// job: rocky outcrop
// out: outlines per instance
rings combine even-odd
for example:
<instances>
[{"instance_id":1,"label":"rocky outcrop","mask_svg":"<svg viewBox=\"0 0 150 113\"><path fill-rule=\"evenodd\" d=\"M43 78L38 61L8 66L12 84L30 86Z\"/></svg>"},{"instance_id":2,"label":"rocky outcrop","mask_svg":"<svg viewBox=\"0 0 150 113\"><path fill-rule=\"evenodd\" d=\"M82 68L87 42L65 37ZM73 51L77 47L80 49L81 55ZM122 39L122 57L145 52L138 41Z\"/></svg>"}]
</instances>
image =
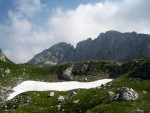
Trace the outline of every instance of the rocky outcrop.
<instances>
[{"instance_id":1,"label":"rocky outcrop","mask_svg":"<svg viewBox=\"0 0 150 113\"><path fill-rule=\"evenodd\" d=\"M86 40L79 42L75 49L72 45L65 43L59 43L44 51L38 54L32 59L27 63L37 64L48 65L52 65L62 63L71 62L75 62L91 60L107 60L124 61L128 61L128 60L140 58L145 57L150 57L150 35L144 34L138 34L135 32L130 32L132 33L127 32L125 33L121 33L117 31L108 31L104 33L100 33L100 34L97 38L93 40L90 38L89 38Z\"/></svg>"},{"instance_id":2,"label":"rocky outcrop","mask_svg":"<svg viewBox=\"0 0 150 113\"><path fill-rule=\"evenodd\" d=\"M0 60L6 62L6 58L4 54L3 55L1 48L0 51Z\"/></svg>"},{"instance_id":3,"label":"rocky outcrop","mask_svg":"<svg viewBox=\"0 0 150 113\"><path fill-rule=\"evenodd\" d=\"M115 93L114 98L113 96L112 101L130 101L137 100L139 96L132 88L122 87L124 88L118 88L116 92Z\"/></svg>"},{"instance_id":4,"label":"rocky outcrop","mask_svg":"<svg viewBox=\"0 0 150 113\"><path fill-rule=\"evenodd\" d=\"M24 94L20 94L22 95L19 95L13 99L5 102L6 103L1 104L0 107L3 109L8 110L12 109L16 109L25 105L29 105L27 104L31 103L31 99L28 95Z\"/></svg>"},{"instance_id":5,"label":"rocky outcrop","mask_svg":"<svg viewBox=\"0 0 150 113\"><path fill-rule=\"evenodd\" d=\"M73 80L72 72L73 68L73 66L68 67L66 70L64 70L62 74L62 78L66 80Z\"/></svg>"},{"instance_id":6,"label":"rocky outcrop","mask_svg":"<svg viewBox=\"0 0 150 113\"><path fill-rule=\"evenodd\" d=\"M57 67L56 72L58 76L58 79L68 80L71 81L69 80L74 80L84 82L96 80L100 79L113 78L117 77L118 73L119 73L118 68L119 65L118 62L109 61L105 62L107 61L88 61L88 62L72 63L61 65Z\"/></svg>"}]
</instances>

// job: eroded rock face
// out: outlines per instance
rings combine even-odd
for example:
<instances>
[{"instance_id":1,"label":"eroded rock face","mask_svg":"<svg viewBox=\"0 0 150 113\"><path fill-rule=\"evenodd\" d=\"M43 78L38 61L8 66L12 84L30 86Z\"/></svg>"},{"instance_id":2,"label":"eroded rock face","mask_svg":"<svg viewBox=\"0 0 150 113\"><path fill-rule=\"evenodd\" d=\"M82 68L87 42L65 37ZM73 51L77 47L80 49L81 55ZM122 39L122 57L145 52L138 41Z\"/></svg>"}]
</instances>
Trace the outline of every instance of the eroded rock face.
<instances>
[{"instance_id":1,"label":"eroded rock face","mask_svg":"<svg viewBox=\"0 0 150 113\"><path fill-rule=\"evenodd\" d=\"M114 98L113 96L112 101L133 101L138 99L139 95L131 88L124 87L122 88L118 88L116 92L115 93Z\"/></svg>"}]
</instances>

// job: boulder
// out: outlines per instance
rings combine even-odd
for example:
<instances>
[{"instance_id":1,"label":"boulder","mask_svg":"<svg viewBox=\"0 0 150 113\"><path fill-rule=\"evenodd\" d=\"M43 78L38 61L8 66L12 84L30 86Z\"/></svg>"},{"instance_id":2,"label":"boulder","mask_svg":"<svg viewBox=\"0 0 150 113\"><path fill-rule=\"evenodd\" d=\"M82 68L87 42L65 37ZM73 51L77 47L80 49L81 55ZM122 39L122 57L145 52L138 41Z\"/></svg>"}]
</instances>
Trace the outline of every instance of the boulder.
<instances>
[{"instance_id":1,"label":"boulder","mask_svg":"<svg viewBox=\"0 0 150 113\"><path fill-rule=\"evenodd\" d=\"M73 80L72 72L73 66L68 67L67 69L63 71L62 75L63 79L71 81L69 80Z\"/></svg>"},{"instance_id":2,"label":"boulder","mask_svg":"<svg viewBox=\"0 0 150 113\"><path fill-rule=\"evenodd\" d=\"M115 93L115 94L112 99L112 101L133 101L138 99L139 95L131 88L124 87L122 88L118 88L116 92Z\"/></svg>"},{"instance_id":3,"label":"boulder","mask_svg":"<svg viewBox=\"0 0 150 113\"><path fill-rule=\"evenodd\" d=\"M74 100L73 103L78 104L80 100Z\"/></svg>"},{"instance_id":4,"label":"boulder","mask_svg":"<svg viewBox=\"0 0 150 113\"><path fill-rule=\"evenodd\" d=\"M59 100L57 101L61 103L65 101L65 97L60 95L57 99Z\"/></svg>"},{"instance_id":5,"label":"boulder","mask_svg":"<svg viewBox=\"0 0 150 113\"><path fill-rule=\"evenodd\" d=\"M147 91L141 91L145 94L147 94Z\"/></svg>"},{"instance_id":6,"label":"boulder","mask_svg":"<svg viewBox=\"0 0 150 113\"><path fill-rule=\"evenodd\" d=\"M53 97L54 96L54 92L50 92L47 96L48 97Z\"/></svg>"},{"instance_id":7,"label":"boulder","mask_svg":"<svg viewBox=\"0 0 150 113\"><path fill-rule=\"evenodd\" d=\"M10 74L10 69L7 68L5 71L6 74Z\"/></svg>"}]
</instances>

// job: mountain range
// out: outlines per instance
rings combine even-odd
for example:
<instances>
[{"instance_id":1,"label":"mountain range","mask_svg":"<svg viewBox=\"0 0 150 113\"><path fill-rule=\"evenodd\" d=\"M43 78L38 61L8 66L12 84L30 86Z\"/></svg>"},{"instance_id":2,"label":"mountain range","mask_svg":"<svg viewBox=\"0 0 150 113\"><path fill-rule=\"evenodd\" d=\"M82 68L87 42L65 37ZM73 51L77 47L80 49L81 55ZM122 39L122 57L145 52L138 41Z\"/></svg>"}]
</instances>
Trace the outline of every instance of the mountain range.
<instances>
[{"instance_id":1,"label":"mountain range","mask_svg":"<svg viewBox=\"0 0 150 113\"><path fill-rule=\"evenodd\" d=\"M76 62L92 60L113 60L117 61L122 62L134 59L145 57L150 57L150 35L146 34L139 34L135 32L130 32L132 33L127 32L123 33L116 31L107 31L104 33L100 33L100 35L95 39L89 38L86 40L81 41L78 43L77 44L75 49L71 44L70 44L63 42L58 43L36 55L27 63L33 64L46 65L52 65L71 62Z\"/></svg>"}]
</instances>

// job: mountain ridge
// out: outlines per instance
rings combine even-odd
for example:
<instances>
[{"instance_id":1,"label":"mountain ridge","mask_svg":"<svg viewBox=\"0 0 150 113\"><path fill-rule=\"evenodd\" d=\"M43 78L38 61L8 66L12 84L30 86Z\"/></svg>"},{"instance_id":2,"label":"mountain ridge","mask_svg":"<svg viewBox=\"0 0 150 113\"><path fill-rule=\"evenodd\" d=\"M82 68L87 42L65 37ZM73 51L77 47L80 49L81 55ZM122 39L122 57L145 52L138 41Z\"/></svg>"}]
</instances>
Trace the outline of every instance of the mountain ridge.
<instances>
[{"instance_id":1,"label":"mountain ridge","mask_svg":"<svg viewBox=\"0 0 150 113\"><path fill-rule=\"evenodd\" d=\"M92 38L87 38L89 39L78 42L76 48L75 48L70 44L63 42L58 43L45 50L38 54L33 57L28 63L34 64L47 65L52 65L71 62L76 62L92 60L109 60L122 61L120 62L145 57L150 57L150 35L146 34L139 34L135 32L127 32L123 33L116 31L110 30L112 31L107 31L104 33L100 33L100 35L96 38L92 40Z\"/></svg>"}]
</instances>

